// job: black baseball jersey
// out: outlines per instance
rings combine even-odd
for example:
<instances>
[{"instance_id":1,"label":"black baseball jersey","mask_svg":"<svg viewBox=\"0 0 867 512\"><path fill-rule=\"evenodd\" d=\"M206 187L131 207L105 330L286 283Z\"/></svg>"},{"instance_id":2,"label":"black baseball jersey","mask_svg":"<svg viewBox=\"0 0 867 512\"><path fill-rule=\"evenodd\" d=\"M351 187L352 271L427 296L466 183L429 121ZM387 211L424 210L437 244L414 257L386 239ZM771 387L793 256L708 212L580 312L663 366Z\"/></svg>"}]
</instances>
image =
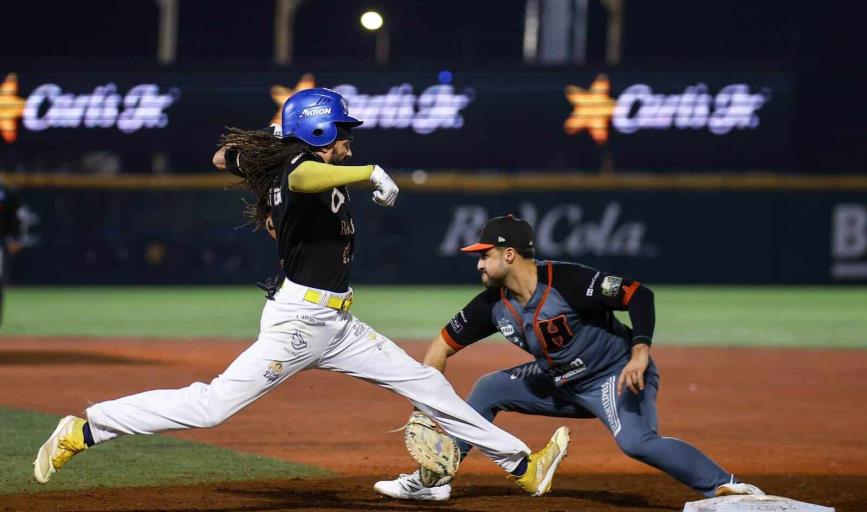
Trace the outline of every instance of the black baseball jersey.
<instances>
[{"instance_id":1,"label":"black baseball jersey","mask_svg":"<svg viewBox=\"0 0 867 512\"><path fill-rule=\"evenodd\" d=\"M533 355L558 384L584 379L627 360L633 343L650 343L654 326L653 293L638 282L615 276L578 264L545 261L538 263L538 286L526 305L521 305L506 288L487 289L478 295L443 328L442 336L451 347L457 350L499 331L507 339ZM624 326L612 313L616 310L629 310L632 328Z\"/></svg>"},{"instance_id":2,"label":"black baseball jersey","mask_svg":"<svg viewBox=\"0 0 867 512\"><path fill-rule=\"evenodd\" d=\"M310 160L325 163L319 156L309 153L302 153L292 159L281 176L279 184L272 191L269 201L272 211L272 218L276 232L281 267L290 281L310 287L341 293L348 291L350 267L353 256L355 228L348 208L350 199L347 188L342 186L318 193L298 193L288 189L288 175L303 162Z\"/></svg>"},{"instance_id":3,"label":"black baseball jersey","mask_svg":"<svg viewBox=\"0 0 867 512\"><path fill-rule=\"evenodd\" d=\"M21 205L20 201L16 193L12 190L5 187L4 185L0 184L0 244L7 237L18 238L21 234L21 225L18 216L18 211Z\"/></svg>"}]
</instances>

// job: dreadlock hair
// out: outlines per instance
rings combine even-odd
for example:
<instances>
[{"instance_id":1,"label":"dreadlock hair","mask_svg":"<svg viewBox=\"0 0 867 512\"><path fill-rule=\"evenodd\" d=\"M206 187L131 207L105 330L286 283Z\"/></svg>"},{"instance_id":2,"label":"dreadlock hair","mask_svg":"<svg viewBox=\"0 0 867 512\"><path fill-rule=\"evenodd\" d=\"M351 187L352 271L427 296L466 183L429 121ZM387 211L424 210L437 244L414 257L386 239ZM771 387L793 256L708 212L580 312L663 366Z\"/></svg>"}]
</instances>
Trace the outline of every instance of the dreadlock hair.
<instances>
[{"instance_id":1,"label":"dreadlock hair","mask_svg":"<svg viewBox=\"0 0 867 512\"><path fill-rule=\"evenodd\" d=\"M287 163L298 154L306 152L313 152L317 149L296 138L283 139L274 135L271 131L253 130L245 130L230 127L227 134L221 136L218 143L219 147L227 146L240 153L240 164L239 175L243 181L235 185L244 187L256 196L255 202L246 202L242 212L255 229L263 227L271 209L269 202L270 190L277 186Z\"/></svg>"}]
</instances>

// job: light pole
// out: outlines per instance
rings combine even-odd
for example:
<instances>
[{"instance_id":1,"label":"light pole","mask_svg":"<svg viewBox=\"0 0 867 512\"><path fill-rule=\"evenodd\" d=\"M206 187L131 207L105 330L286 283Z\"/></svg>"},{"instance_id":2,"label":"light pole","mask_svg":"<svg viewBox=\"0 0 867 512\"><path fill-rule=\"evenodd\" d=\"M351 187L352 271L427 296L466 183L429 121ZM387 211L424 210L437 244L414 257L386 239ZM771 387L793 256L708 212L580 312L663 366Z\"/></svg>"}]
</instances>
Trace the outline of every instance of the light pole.
<instances>
[{"instance_id":1,"label":"light pole","mask_svg":"<svg viewBox=\"0 0 867 512\"><path fill-rule=\"evenodd\" d=\"M381 14L375 11L367 11L361 15L360 21L361 25L367 30L376 33L375 61L379 65L387 65L389 58L389 36L388 31L384 26L384 20Z\"/></svg>"}]
</instances>

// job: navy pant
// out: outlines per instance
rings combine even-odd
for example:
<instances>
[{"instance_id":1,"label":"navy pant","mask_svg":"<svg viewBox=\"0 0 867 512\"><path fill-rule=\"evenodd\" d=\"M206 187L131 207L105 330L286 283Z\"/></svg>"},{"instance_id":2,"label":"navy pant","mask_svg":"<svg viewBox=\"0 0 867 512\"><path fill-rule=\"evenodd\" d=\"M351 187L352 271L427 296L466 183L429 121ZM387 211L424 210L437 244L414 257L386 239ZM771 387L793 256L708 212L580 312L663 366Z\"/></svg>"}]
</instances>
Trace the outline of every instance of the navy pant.
<instances>
[{"instance_id":1,"label":"navy pant","mask_svg":"<svg viewBox=\"0 0 867 512\"><path fill-rule=\"evenodd\" d=\"M616 394L616 383L623 366L619 366L586 382L560 387L555 386L548 376L534 371L534 362L485 375L476 382L467 400L468 404L491 422L499 411L507 411L555 417L576 418L599 418L612 434L620 449L628 456L659 469L702 494L712 496L717 486L730 482L731 476L708 457L691 445L678 439L660 436L657 431L656 397L660 379L652 361L645 375L645 390L637 395L625 388L621 397ZM471 446L459 440L459 447L465 456Z\"/></svg>"}]
</instances>

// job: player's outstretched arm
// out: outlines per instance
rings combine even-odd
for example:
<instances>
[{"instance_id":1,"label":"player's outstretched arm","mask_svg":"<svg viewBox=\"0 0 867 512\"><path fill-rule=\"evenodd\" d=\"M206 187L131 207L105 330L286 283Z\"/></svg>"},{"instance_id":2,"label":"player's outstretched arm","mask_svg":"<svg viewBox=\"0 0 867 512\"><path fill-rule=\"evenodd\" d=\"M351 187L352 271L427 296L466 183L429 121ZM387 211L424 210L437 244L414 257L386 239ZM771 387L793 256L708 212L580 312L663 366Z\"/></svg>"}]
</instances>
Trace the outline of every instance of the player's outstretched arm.
<instances>
[{"instance_id":1,"label":"player's outstretched arm","mask_svg":"<svg viewBox=\"0 0 867 512\"><path fill-rule=\"evenodd\" d=\"M426 365L436 369L442 373L444 373L447 358L458 352L447 344L441 333L430 344L426 352L423 362Z\"/></svg>"},{"instance_id":2,"label":"player's outstretched arm","mask_svg":"<svg viewBox=\"0 0 867 512\"><path fill-rule=\"evenodd\" d=\"M288 179L288 186L291 191L302 193L317 193L326 191L332 188L364 181L371 181L374 186L373 201L382 206L393 206L400 191L394 182L380 166L376 165L352 166L334 165L313 161L305 161L290 173Z\"/></svg>"},{"instance_id":3,"label":"player's outstretched arm","mask_svg":"<svg viewBox=\"0 0 867 512\"><path fill-rule=\"evenodd\" d=\"M229 144L220 147L215 153L212 159L212 163L218 170L227 171L238 177L246 179L245 173L241 168L241 155L237 148L233 145Z\"/></svg>"},{"instance_id":4,"label":"player's outstretched arm","mask_svg":"<svg viewBox=\"0 0 867 512\"><path fill-rule=\"evenodd\" d=\"M315 161L309 160L302 163L288 175L288 188L294 192L305 193L318 193L336 187L369 180L374 169L374 165L353 166L333 165Z\"/></svg>"}]
</instances>

